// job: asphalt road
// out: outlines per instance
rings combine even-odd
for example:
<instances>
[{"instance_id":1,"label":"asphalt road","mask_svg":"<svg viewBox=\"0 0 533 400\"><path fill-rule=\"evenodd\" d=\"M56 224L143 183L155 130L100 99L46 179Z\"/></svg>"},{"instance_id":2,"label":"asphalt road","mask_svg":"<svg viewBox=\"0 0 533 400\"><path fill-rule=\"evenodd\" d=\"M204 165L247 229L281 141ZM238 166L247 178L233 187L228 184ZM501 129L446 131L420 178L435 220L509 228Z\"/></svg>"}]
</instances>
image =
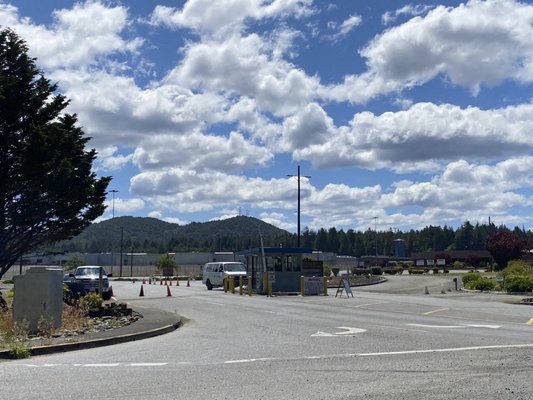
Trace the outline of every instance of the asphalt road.
<instances>
[{"instance_id":1,"label":"asphalt road","mask_svg":"<svg viewBox=\"0 0 533 400\"><path fill-rule=\"evenodd\" d=\"M273 297L232 295L219 290L207 291L198 281L189 286L172 287L172 297L166 297L166 287L157 285L144 285L144 297L139 297L140 284L114 282L115 295L134 305L157 307L183 315L189 320L175 332L155 338L113 346L0 363L1 397L8 399L61 399L84 398L115 399L370 399L531 399L533 391L533 307L508 303L513 297L448 291L449 278L399 276L384 284L354 289L354 297L335 297L335 290L330 290L330 296L301 297L291 296Z\"/></svg>"}]
</instances>

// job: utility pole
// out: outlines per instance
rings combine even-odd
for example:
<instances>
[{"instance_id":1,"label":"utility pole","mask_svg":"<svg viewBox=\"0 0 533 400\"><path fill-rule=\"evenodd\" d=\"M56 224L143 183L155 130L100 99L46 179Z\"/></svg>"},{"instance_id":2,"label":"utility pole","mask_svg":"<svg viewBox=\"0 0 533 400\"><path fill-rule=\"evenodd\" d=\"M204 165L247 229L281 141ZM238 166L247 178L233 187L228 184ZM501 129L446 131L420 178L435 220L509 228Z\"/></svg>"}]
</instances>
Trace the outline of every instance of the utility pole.
<instances>
[{"instance_id":1,"label":"utility pole","mask_svg":"<svg viewBox=\"0 0 533 400\"><path fill-rule=\"evenodd\" d=\"M123 270L123 235L124 229L125 228L121 227L121 233L120 252L120 263L119 276L122 277Z\"/></svg>"},{"instance_id":2,"label":"utility pole","mask_svg":"<svg viewBox=\"0 0 533 400\"><path fill-rule=\"evenodd\" d=\"M300 236L301 225L300 221L301 213L301 208L300 181L301 176L300 173L300 165L298 165L297 171L297 175L287 175L287 177L293 177L297 176L297 230L297 247L299 248L301 247ZM305 178L311 178L311 176L302 176Z\"/></svg>"},{"instance_id":3,"label":"utility pole","mask_svg":"<svg viewBox=\"0 0 533 400\"><path fill-rule=\"evenodd\" d=\"M376 216L374 216L373 219L374 219L375 231L375 252L376 258L378 255L378 240L377 225L377 221L378 217Z\"/></svg>"},{"instance_id":4,"label":"utility pole","mask_svg":"<svg viewBox=\"0 0 533 400\"><path fill-rule=\"evenodd\" d=\"M112 193L112 218L114 218L114 210L115 206L114 208L115 200L115 193L118 193L119 191L115 189L113 189L109 191Z\"/></svg>"}]
</instances>

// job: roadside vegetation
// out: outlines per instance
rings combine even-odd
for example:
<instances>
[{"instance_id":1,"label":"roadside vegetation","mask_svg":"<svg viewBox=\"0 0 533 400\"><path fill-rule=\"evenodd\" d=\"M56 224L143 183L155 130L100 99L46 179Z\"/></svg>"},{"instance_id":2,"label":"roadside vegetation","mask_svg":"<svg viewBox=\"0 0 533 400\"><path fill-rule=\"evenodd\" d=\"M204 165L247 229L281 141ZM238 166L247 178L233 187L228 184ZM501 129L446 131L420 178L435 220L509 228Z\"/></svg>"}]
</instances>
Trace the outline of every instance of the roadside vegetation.
<instances>
[{"instance_id":1,"label":"roadside vegetation","mask_svg":"<svg viewBox=\"0 0 533 400\"><path fill-rule=\"evenodd\" d=\"M63 343L76 342L76 337L92 330L102 330L103 318L91 318L90 312L96 309L102 309L103 299L98 295L92 292L75 301L71 301L72 297L66 295L68 291L66 288L63 306L61 327L55 330L53 322L44 318L39 321L36 333L30 335L27 323L16 323L13 319L13 289L2 295L5 302L5 308L0 309L0 350L8 350L12 358L24 358L29 357L33 346L44 346L52 344L58 338L62 338ZM121 326L117 319L107 317L105 321L105 329L111 329Z\"/></svg>"},{"instance_id":2,"label":"roadside vegetation","mask_svg":"<svg viewBox=\"0 0 533 400\"><path fill-rule=\"evenodd\" d=\"M533 268L522 260L511 260L507 267L496 274L482 274L478 272L471 272L462 277L464 287L471 290L490 291L505 291L511 293L524 293L533 291Z\"/></svg>"}]
</instances>

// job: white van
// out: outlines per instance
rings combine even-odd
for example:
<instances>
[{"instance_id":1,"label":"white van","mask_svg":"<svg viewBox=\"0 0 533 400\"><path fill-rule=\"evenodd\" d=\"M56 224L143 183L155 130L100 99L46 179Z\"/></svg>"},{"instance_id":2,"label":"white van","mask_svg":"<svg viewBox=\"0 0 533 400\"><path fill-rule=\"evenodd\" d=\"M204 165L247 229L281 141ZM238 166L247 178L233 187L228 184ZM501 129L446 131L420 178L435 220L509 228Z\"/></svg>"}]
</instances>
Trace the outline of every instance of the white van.
<instances>
[{"instance_id":1,"label":"white van","mask_svg":"<svg viewBox=\"0 0 533 400\"><path fill-rule=\"evenodd\" d=\"M202 282L206 285L208 290L212 290L213 287L219 287L223 286L224 278L232 276L235 278L235 285L239 285L239 279L241 276L245 278L247 274L245 265L240 262L211 262L205 264L203 268L203 277Z\"/></svg>"}]
</instances>

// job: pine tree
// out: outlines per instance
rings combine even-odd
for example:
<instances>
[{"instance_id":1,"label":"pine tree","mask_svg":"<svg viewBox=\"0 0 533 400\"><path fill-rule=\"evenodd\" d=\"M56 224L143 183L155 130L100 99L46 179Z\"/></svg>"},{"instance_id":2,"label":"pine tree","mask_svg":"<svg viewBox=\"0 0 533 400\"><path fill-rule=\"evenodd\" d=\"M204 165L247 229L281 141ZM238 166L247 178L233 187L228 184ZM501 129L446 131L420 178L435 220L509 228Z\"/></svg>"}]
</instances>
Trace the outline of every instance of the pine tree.
<instances>
[{"instance_id":1,"label":"pine tree","mask_svg":"<svg viewBox=\"0 0 533 400\"><path fill-rule=\"evenodd\" d=\"M77 125L77 116L62 113L69 103L63 95L55 94L57 86L49 82L36 67L35 60L28 56L28 49L24 41L11 29L0 30L0 252L0 278L25 253L43 245L70 238L79 233L105 211L104 203L109 177L98 179L91 169L96 154L95 150L85 151L88 139Z\"/></svg>"}]
</instances>

